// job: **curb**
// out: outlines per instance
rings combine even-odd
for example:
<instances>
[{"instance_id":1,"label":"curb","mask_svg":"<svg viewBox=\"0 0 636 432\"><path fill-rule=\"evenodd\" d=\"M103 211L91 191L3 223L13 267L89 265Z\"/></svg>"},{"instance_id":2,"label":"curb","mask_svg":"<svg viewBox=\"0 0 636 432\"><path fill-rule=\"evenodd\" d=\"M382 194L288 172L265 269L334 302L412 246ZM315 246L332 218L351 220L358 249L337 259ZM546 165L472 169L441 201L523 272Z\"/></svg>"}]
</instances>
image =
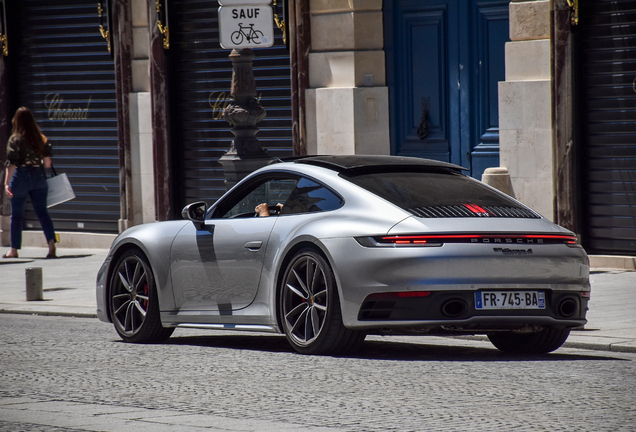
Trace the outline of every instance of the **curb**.
<instances>
[{"instance_id":1,"label":"curb","mask_svg":"<svg viewBox=\"0 0 636 432\"><path fill-rule=\"evenodd\" d=\"M597 255L589 255L590 264L591 270L607 270L630 271L636 271L636 257L632 256L619 256Z\"/></svg>"},{"instance_id":2,"label":"curb","mask_svg":"<svg viewBox=\"0 0 636 432\"><path fill-rule=\"evenodd\" d=\"M583 349L601 351L613 352L632 353L636 353L636 346L630 346L622 345L618 343L615 344L611 343L604 343L584 342L576 341L568 342L566 341L562 346L568 348Z\"/></svg>"},{"instance_id":3,"label":"curb","mask_svg":"<svg viewBox=\"0 0 636 432\"><path fill-rule=\"evenodd\" d=\"M44 316L56 316L65 317L88 318L93 318L97 319L97 313L86 313L78 312L80 313L70 312L64 312L42 311L14 310L8 309L0 309L0 313L5 314L31 315Z\"/></svg>"}]
</instances>

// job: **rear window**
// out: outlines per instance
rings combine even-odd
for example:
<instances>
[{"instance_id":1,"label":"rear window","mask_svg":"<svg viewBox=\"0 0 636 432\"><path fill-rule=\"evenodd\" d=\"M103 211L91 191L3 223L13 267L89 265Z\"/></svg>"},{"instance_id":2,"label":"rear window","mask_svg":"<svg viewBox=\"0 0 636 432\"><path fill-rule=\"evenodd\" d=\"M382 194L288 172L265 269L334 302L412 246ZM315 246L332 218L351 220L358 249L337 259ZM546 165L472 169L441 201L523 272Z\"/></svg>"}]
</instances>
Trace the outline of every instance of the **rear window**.
<instances>
[{"instance_id":1,"label":"rear window","mask_svg":"<svg viewBox=\"0 0 636 432\"><path fill-rule=\"evenodd\" d=\"M494 191L473 179L453 172L377 172L363 175L345 177L350 181L418 217L438 218L443 217L502 217L525 218L540 218L537 214L522 206L504 194Z\"/></svg>"}]
</instances>

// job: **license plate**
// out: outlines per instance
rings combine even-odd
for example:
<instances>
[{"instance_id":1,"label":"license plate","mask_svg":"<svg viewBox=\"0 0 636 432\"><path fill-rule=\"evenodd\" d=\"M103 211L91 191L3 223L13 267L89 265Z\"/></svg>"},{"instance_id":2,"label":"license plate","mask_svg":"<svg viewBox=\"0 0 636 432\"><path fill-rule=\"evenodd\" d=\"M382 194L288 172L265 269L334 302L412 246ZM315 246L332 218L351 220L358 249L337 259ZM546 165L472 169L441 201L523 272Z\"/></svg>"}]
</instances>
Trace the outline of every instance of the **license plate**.
<instances>
[{"instance_id":1,"label":"license plate","mask_svg":"<svg viewBox=\"0 0 636 432\"><path fill-rule=\"evenodd\" d=\"M545 309L545 295L543 291L480 291L475 293L475 307L477 310L492 309Z\"/></svg>"}]
</instances>

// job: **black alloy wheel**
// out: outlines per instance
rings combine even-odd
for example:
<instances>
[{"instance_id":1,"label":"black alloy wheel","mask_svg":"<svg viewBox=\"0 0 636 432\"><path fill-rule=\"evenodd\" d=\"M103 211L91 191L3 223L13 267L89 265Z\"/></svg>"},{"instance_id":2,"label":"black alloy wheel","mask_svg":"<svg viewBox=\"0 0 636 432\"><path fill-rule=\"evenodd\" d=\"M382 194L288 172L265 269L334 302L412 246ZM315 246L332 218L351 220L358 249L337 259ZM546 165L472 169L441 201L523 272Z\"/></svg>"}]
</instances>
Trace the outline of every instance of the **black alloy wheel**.
<instances>
[{"instance_id":1,"label":"black alloy wheel","mask_svg":"<svg viewBox=\"0 0 636 432\"><path fill-rule=\"evenodd\" d=\"M111 318L118 333L124 341L138 343L148 343L159 342L169 338L175 328L164 328L160 320L159 307L154 276L147 258L139 249L129 249L118 259L110 278L109 302Z\"/></svg>"},{"instance_id":2,"label":"black alloy wheel","mask_svg":"<svg viewBox=\"0 0 636 432\"><path fill-rule=\"evenodd\" d=\"M285 334L289 342L297 352L305 354L342 354L354 351L359 348L366 336L364 332L347 329L343 324L339 298L335 278L332 270L325 258L315 251L307 249L296 253L290 261L284 274L279 303Z\"/></svg>"}]
</instances>

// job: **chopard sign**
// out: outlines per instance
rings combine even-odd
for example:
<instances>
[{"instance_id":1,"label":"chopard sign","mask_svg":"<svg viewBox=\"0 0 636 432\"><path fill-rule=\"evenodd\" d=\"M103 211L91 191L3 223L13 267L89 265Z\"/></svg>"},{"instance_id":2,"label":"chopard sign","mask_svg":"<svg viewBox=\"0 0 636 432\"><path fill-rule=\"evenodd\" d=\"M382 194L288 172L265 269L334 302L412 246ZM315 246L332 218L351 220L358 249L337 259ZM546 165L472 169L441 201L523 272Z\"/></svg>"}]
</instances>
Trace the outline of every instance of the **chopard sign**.
<instances>
[{"instance_id":1,"label":"chopard sign","mask_svg":"<svg viewBox=\"0 0 636 432\"><path fill-rule=\"evenodd\" d=\"M75 108L68 104L64 107L64 98L59 94L47 94L45 98L45 105L48 109L48 116L49 120L63 120L64 126L68 120L84 120L88 119L88 112L92 97L89 98L85 108L79 107Z\"/></svg>"},{"instance_id":2,"label":"chopard sign","mask_svg":"<svg viewBox=\"0 0 636 432\"><path fill-rule=\"evenodd\" d=\"M212 116L213 120L222 120L224 117L224 110L229 104L233 102L231 95L224 92L214 93L216 92L211 92L208 98L208 102L209 106L213 109L213 114ZM259 94L257 100L260 103L262 95L263 94Z\"/></svg>"}]
</instances>

